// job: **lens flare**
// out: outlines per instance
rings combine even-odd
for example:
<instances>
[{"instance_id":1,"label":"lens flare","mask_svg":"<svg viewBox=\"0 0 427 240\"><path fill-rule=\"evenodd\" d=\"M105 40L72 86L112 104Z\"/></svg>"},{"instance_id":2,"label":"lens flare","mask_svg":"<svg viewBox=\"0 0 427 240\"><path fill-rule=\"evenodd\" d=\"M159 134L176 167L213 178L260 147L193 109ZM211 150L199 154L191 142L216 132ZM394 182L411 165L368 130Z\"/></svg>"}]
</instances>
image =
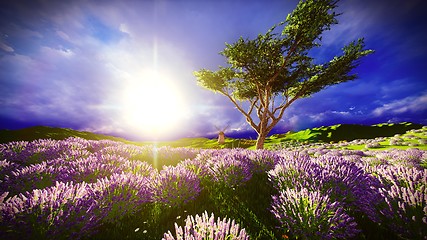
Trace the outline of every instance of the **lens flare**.
<instances>
[{"instance_id":1,"label":"lens flare","mask_svg":"<svg viewBox=\"0 0 427 240\"><path fill-rule=\"evenodd\" d=\"M127 85L123 93L124 107L124 111L123 116L129 125L135 129L145 134L166 136L179 126L186 114L187 108L184 99L180 90L174 83L172 79L155 72L153 73L147 74L139 81L134 81Z\"/></svg>"}]
</instances>

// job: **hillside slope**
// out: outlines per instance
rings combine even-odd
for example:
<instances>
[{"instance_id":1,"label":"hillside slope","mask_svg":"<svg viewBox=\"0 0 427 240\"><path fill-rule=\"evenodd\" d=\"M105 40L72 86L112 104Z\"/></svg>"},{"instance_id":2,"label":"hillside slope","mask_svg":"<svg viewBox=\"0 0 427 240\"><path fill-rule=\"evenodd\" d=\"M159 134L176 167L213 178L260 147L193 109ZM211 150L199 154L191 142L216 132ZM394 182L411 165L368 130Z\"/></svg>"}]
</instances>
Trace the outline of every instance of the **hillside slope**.
<instances>
[{"instance_id":1,"label":"hillside slope","mask_svg":"<svg viewBox=\"0 0 427 240\"><path fill-rule=\"evenodd\" d=\"M357 139L372 139L378 137L390 137L396 134L402 134L409 130L422 128L424 125L405 122L396 124L390 123L391 124L386 123L373 125L369 126L365 125L347 124L341 124L330 126L325 126L317 128L308 129L296 132L290 132L283 134L272 135L269 140L276 141L278 140L283 141L294 140L299 141L320 142L330 142L349 141Z\"/></svg>"},{"instance_id":2,"label":"hillside slope","mask_svg":"<svg viewBox=\"0 0 427 240\"><path fill-rule=\"evenodd\" d=\"M32 141L38 139L47 139L62 140L71 137L78 137L83 138L89 140L98 140L105 139L122 142L129 143L126 139L111 136L82 131L77 131L72 129L64 128L58 128L43 126L36 126L28 128L16 130L0 130L0 143L5 143L13 141Z\"/></svg>"}]
</instances>

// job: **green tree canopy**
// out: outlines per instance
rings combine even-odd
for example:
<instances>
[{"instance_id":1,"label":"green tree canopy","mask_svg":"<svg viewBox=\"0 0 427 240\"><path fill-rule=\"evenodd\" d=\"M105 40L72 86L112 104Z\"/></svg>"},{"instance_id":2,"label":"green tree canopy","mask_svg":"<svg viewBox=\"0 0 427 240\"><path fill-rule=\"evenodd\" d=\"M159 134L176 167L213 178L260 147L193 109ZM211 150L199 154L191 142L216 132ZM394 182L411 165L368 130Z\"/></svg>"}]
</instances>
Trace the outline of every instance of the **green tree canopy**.
<instances>
[{"instance_id":1,"label":"green tree canopy","mask_svg":"<svg viewBox=\"0 0 427 240\"><path fill-rule=\"evenodd\" d=\"M356 74L352 74L351 70L358 66L360 58L374 52L365 49L363 37L351 42L342 48L342 54L333 58L329 61L321 64L316 63L309 53L314 48L321 47L322 33L338 22L336 17L340 15L334 11L337 6L338 0L301 0L294 11L287 16L286 20L272 27L264 34L260 34L253 40L241 37L234 44L227 44L224 50L219 53L227 59L226 67L221 67L216 71L202 69L194 73L199 84L208 89L226 96L246 118L251 127L258 133L257 148L263 148L265 137L282 118L284 112L295 100L309 96L329 86L358 78ZM248 107L245 108L242 102L249 102Z\"/></svg>"}]
</instances>

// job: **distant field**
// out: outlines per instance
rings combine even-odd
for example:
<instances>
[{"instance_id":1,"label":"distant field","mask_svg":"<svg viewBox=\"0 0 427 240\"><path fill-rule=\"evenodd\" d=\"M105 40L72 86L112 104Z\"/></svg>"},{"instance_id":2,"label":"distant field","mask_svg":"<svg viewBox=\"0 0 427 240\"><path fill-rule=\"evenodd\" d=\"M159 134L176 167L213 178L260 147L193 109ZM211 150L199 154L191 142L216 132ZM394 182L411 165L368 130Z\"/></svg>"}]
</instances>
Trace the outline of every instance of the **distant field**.
<instances>
[{"instance_id":1,"label":"distant field","mask_svg":"<svg viewBox=\"0 0 427 240\"><path fill-rule=\"evenodd\" d=\"M423 132L408 132L406 131L421 129L424 125L403 122L398 124L390 124L386 123L369 126L360 125L342 124L309 129L281 134L272 135L265 140L265 149L274 149L278 147L292 147L316 143L334 143L335 145L329 147L355 149L364 149L366 144L362 142L353 141L359 139L374 139L379 137L383 137L379 142L380 146L375 149L383 149L392 148L405 149L415 147L422 149L427 149L425 141L426 137ZM149 145L179 147L202 148L207 149L240 148L255 149L256 140L227 138L226 137L225 144L218 144L217 139L199 138L185 138L172 141L150 142L136 142L116 137L62 128L55 128L40 126L18 130L0 130L0 143L4 143L14 141L30 141L38 139L45 139L62 140L71 137L79 137L88 140L99 140L103 139L116 141L141 146ZM400 134L399 141L391 142L397 144L390 144L390 140L397 134ZM349 143L344 146L345 142Z\"/></svg>"},{"instance_id":2,"label":"distant field","mask_svg":"<svg viewBox=\"0 0 427 240\"><path fill-rule=\"evenodd\" d=\"M404 149L417 148L421 150L427 150L427 127L423 127L421 128L408 130L403 133L397 133L391 136L389 136L397 131L391 131L388 137L377 137L369 139L367 138L350 140L352 141L343 140L327 142L319 141L309 141L304 138L301 140L296 140L298 136L308 136L303 134L305 132L300 132L279 138L274 139L269 143L269 147L273 149L289 148L296 149L307 147L320 147L332 149L365 150L363 149L375 150L398 149ZM329 135L334 132L327 131L325 133ZM287 141L282 141L288 137L292 139ZM305 130L306 133L311 130Z\"/></svg>"}]
</instances>

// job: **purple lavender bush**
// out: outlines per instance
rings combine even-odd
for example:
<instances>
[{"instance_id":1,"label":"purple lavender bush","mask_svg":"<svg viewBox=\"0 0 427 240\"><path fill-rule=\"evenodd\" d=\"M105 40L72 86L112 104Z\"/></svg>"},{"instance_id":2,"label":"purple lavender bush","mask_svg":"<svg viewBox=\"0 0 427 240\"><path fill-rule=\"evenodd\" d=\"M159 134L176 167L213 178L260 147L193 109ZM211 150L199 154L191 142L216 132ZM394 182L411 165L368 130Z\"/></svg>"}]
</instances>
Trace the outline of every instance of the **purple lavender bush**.
<instances>
[{"instance_id":1,"label":"purple lavender bush","mask_svg":"<svg viewBox=\"0 0 427 240\"><path fill-rule=\"evenodd\" d=\"M332 202L328 196L323 194L318 191L310 191L305 188L300 189L290 189L282 190L278 196L273 196L273 202L271 211L280 222L282 224L281 228L286 231L294 238L301 239L346 239L354 237L360 232L357 228L357 224L354 222L353 218L346 214L342 205L338 202Z\"/></svg>"},{"instance_id":2,"label":"purple lavender bush","mask_svg":"<svg viewBox=\"0 0 427 240\"><path fill-rule=\"evenodd\" d=\"M29 142L25 141L14 141L16 142L12 142L0 144L0 156L2 159L6 159L12 162L20 161L20 159L25 159L31 156L31 152L26 150L30 144Z\"/></svg>"},{"instance_id":3,"label":"purple lavender bush","mask_svg":"<svg viewBox=\"0 0 427 240\"><path fill-rule=\"evenodd\" d=\"M328 181L328 177L322 169L318 164L313 162L308 155L301 155L296 152L290 152L288 153L282 153L282 159L276 164L275 168L268 172L270 182L272 182L274 187L279 191L288 189L289 188L301 189L302 188L307 188L314 191L320 190L323 187L324 183Z\"/></svg>"},{"instance_id":4,"label":"purple lavender bush","mask_svg":"<svg viewBox=\"0 0 427 240\"><path fill-rule=\"evenodd\" d=\"M191 216L188 216L185 221L184 229L180 226L175 223L175 230L176 234L174 235L169 231L164 234L163 240L193 239L195 240L212 239L218 240L221 239L248 240L249 236L243 227L241 230L239 224L236 224L235 221L228 218L220 219L219 217L216 222L215 220L213 212L210 217L206 211L201 216L197 215L195 217Z\"/></svg>"},{"instance_id":5,"label":"purple lavender bush","mask_svg":"<svg viewBox=\"0 0 427 240\"><path fill-rule=\"evenodd\" d=\"M420 164L423 160L423 155L424 157L425 152L417 149L409 149L405 150L395 149L389 149L391 150L382 151L375 154L375 155L378 159L385 160L390 164L395 165L420 168Z\"/></svg>"},{"instance_id":6,"label":"purple lavender bush","mask_svg":"<svg viewBox=\"0 0 427 240\"><path fill-rule=\"evenodd\" d=\"M356 212L355 215L360 215L360 213L368 217L372 222L380 223L379 210L382 198L378 190L382 185L376 178L365 172L362 168L358 167L355 163L347 161L340 157L329 157L325 156L314 159L322 168L326 177L321 189L323 193L328 193L332 200L342 202L347 207L349 207Z\"/></svg>"},{"instance_id":7,"label":"purple lavender bush","mask_svg":"<svg viewBox=\"0 0 427 240\"><path fill-rule=\"evenodd\" d=\"M18 165L12 162L5 159L6 160L0 160L0 185L3 180L4 182L4 176L11 173L14 169L18 168Z\"/></svg>"},{"instance_id":8,"label":"purple lavender bush","mask_svg":"<svg viewBox=\"0 0 427 240\"><path fill-rule=\"evenodd\" d=\"M274 168L275 165L280 158L279 156L280 155L275 152L266 150L259 149L254 151L246 150L244 152L250 162L253 166L253 173L266 172Z\"/></svg>"},{"instance_id":9,"label":"purple lavender bush","mask_svg":"<svg viewBox=\"0 0 427 240\"><path fill-rule=\"evenodd\" d=\"M140 161L130 161L126 160L121 164L121 168L124 172L128 172L134 174L143 176L148 177L152 177L156 174L158 173L156 169L154 169L152 165L146 162Z\"/></svg>"},{"instance_id":10,"label":"purple lavender bush","mask_svg":"<svg viewBox=\"0 0 427 240\"><path fill-rule=\"evenodd\" d=\"M145 203L153 202L153 193L154 191L151 184L151 179L140 175L136 175L129 173L123 173L121 174L114 174L107 178L98 179L98 181L92 186L97 195L96 199L102 212L98 214L102 216L102 222L111 223L120 222L123 218L133 214L142 208Z\"/></svg>"},{"instance_id":11,"label":"purple lavender bush","mask_svg":"<svg viewBox=\"0 0 427 240\"><path fill-rule=\"evenodd\" d=\"M391 215L387 220L386 223L392 231L396 232L399 236L405 239L422 239L427 237L427 191L425 186L418 190L411 187L401 187L393 185L388 192L383 191L384 198L389 207Z\"/></svg>"},{"instance_id":12,"label":"purple lavender bush","mask_svg":"<svg viewBox=\"0 0 427 240\"><path fill-rule=\"evenodd\" d=\"M201 190L200 180L194 172L182 166L171 167L169 166L164 166L157 176L152 180L152 187L154 190L154 201L158 202L163 203L170 206L180 206L196 198L199 194Z\"/></svg>"},{"instance_id":13,"label":"purple lavender bush","mask_svg":"<svg viewBox=\"0 0 427 240\"><path fill-rule=\"evenodd\" d=\"M118 157L106 155L100 155L92 155L86 158L80 158L73 161L68 161L58 164L58 169L64 168L58 176L60 177L59 181L65 181L83 182L92 183L97 181L97 179L106 177L110 176L115 173L121 173L122 169L113 163L113 160L117 161Z\"/></svg>"},{"instance_id":14,"label":"purple lavender bush","mask_svg":"<svg viewBox=\"0 0 427 240\"><path fill-rule=\"evenodd\" d=\"M3 192L9 192L9 195L14 195L35 189L39 189L52 186L55 182L57 174L56 172L56 168L47 162L42 162L37 164L34 164L13 170L4 175L1 183L0 181L0 190ZM15 163L14 166L18 166Z\"/></svg>"},{"instance_id":15,"label":"purple lavender bush","mask_svg":"<svg viewBox=\"0 0 427 240\"><path fill-rule=\"evenodd\" d=\"M421 169L405 167L397 165L385 165L383 166L379 166L370 170L374 174L376 175L379 180L386 188L394 185L404 187L413 187L419 190L422 186L427 187L427 169Z\"/></svg>"},{"instance_id":16,"label":"purple lavender bush","mask_svg":"<svg viewBox=\"0 0 427 240\"><path fill-rule=\"evenodd\" d=\"M72 161L62 158L58 158L51 160L47 160L37 164L33 164L10 171L4 178L3 182L0 183L0 190L9 192L13 195L34 189L41 189L52 186L56 181L63 182L85 182L87 183L96 182L98 178L107 177L115 173L120 173L123 171L122 166L127 160L117 157L109 155L92 155L85 158L79 158Z\"/></svg>"},{"instance_id":17,"label":"purple lavender bush","mask_svg":"<svg viewBox=\"0 0 427 240\"><path fill-rule=\"evenodd\" d=\"M293 189L299 190L304 188L310 191L318 191L328 196L334 201L342 202L346 208L352 209L354 216L360 215L368 217L371 221L379 223L378 211L382 198L377 189L382 185L379 181L352 162L346 160L341 157L331 156L327 155L315 158L311 158L307 155L299 155L296 153L289 154L276 165L274 169L268 172L270 180L278 191Z\"/></svg>"},{"instance_id":18,"label":"purple lavender bush","mask_svg":"<svg viewBox=\"0 0 427 240\"><path fill-rule=\"evenodd\" d=\"M183 161L182 161L176 166L178 167L182 167L187 169L190 170L195 173L198 178L202 180L206 177L209 171L209 170L206 164L206 161L204 161L199 158L202 155L198 155L196 158L192 159L187 159Z\"/></svg>"},{"instance_id":19,"label":"purple lavender bush","mask_svg":"<svg viewBox=\"0 0 427 240\"><path fill-rule=\"evenodd\" d=\"M237 157L233 154L226 154L228 155L212 157L207 161L208 175L207 177L212 178L213 181L221 185L229 187L235 187L241 185L245 182L249 180L252 176L251 166L248 161L242 161L237 154Z\"/></svg>"},{"instance_id":20,"label":"purple lavender bush","mask_svg":"<svg viewBox=\"0 0 427 240\"><path fill-rule=\"evenodd\" d=\"M96 200L96 195L90 186L85 183L78 184L57 182L54 186L42 190L36 189L30 192L13 196L5 200L8 193L3 193L0 199L0 217L1 221L0 232L0 237L4 239L70 239L68 238L78 239L89 236L94 233L97 226L99 226L101 218L96 212L99 206Z\"/></svg>"},{"instance_id":21,"label":"purple lavender bush","mask_svg":"<svg viewBox=\"0 0 427 240\"><path fill-rule=\"evenodd\" d=\"M383 183L384 187L380 189L382 195L385 202L387 203L388 211L384 211L385 222L390 229L403 238L410 239L421 239L427 237L427 169L421 169L398 166L383 166L377 168L373 174L376 174L379 180Z\"/></svg>"},{"instance_id":22,"label":"purple lavender bush","mask_svg":"<svg viewBox=\"0 0 427 240\"><path fill-rule=\"evenodd\" d=\"M153 165L155 169L161 170L163 166L176 166L180 162L186 159L193 159L201 151L197 149L185 148L174 148L166 146L161 147L149 146L143 146L140 151L135 152L130 156L129 160L145 161Z\"/></svg>"}]
</instances>

